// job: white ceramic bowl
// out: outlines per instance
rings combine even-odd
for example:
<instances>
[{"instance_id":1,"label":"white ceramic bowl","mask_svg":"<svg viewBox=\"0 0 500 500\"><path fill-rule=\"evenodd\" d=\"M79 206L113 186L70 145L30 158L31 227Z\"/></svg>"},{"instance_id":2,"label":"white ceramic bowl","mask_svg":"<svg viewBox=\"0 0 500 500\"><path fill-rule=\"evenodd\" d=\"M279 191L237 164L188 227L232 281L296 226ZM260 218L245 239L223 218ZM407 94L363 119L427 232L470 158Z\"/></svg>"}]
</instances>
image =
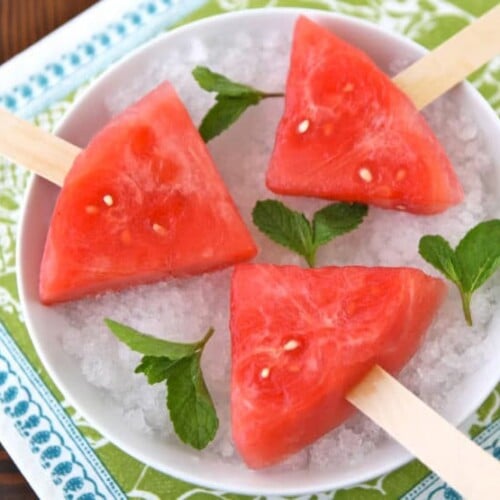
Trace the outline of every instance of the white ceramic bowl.
<instances>
[{"instance_id":1,"label":"white ceramic bowl","mask_svg":"<svg viewBox=\"0 0 500 500\"><path fill-rule=\"evenodd\" d=\"M18 252L20 294L29 331L40 357L53 379L68 399L95 428L128 453L155 468L182 479L221 490L253 494L298 494L339 488L363 481L396 468L410 459L409 454L395 443L386 443L365 457L354 467L334 467L322 470L285 472L276 470L257 472L200 458L197 453L180 444L173 445L131 430L114 409L103 404L100 391L88 383L70 356L55 342L51 342L51 333L60 319L48 308L39 304L37 289L40 262L50 216L58 189L43 179L35 177L28 188L20 230ZM323 12L289 9L248 11L211 18L192 24L161 36L112 68L96 81L75 104L58 128L58 135L83 147L92 135L110 119L104 100L122 86L129 83L132 75L143 72L152 60L160 60L164 51L193 36L203 39L216 33L235 34L242 25L255 36L263 36L271 31L290 33L298 13L305 13L310 17L368 53L379 65L387 67L389 61L420 56L425 50L412 42L384 31L363 21ZM443 413L455 424L460 423L476 409L500 379L500 364L497 356L464 381L459 392L463 397L452 402ZM500 166L500 143L492 141L494 136L500 137L500 123L491 109L470 85L460 85L457 94L464 109L473 116L478 125L489 139L489 147L496 164ZM500 341L500 329L496 328L492 336ZM498 322L498 316L492 323L492 329Z\"/></svg>"}]
</instances>

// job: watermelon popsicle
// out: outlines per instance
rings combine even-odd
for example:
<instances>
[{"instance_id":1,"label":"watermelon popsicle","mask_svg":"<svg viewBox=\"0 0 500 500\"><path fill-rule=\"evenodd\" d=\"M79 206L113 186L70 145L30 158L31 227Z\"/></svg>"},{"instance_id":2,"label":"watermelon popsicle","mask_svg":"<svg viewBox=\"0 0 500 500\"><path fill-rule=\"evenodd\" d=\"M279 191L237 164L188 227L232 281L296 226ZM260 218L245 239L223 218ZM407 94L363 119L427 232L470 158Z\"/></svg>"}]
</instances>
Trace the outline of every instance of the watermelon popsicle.
<instances>
[{"instance_id":1,"label":"watermelon popsicle","mask_svg":"<svg viewBox=\"0 0 500 500\"><path fill-rule=\"evenodd\" d=\"M463 191L444 149L411 100L361 51L305 17L299 17L295 26L286 91L285 109L278 128L274 147L266 177L266 184L270 190L280 194L315 197L351 202L358 202L421 214L439 213L463 200Z\"/></svg>"},{"instance_id":2,"label":"watermelon popsicle","mask_svg":"<svg viewBox=\"0 0 500 500\"><path fill-rule=\"evenodd\" d=\"M170 84L164 83L116 117L99 132L76 159L72 168L66 177L55 207L47 237L40 273L40 299L47 304L79 298L92 293L156 281L173 276L187 276L217 269L252 258L256 253L256 247L184 106Z\"/></svg>"},{"instance_id":3,"label":"watermelon popsicle","mask_svg":"<svg viewBox=\"0 0 500 500\"><path fill-rule=\"evenodd\" d=\"M415 268L327 267L316 269L258 264L243 264L236 267L232 278L231 299L232 376L231 403L233 438L245 462L251 467L260 468L277 463L311 443L350 417L354 410L344 397L377 363L392 374L398 373L418 349L425 333L446 294L446 286L442 280L430 277Z\"/></svg>"},{"instance_id":4,"label":"watermelon popsicle","mask_svg":"<svg viewBox=\"0 0 500 500\"><path fill-rule=\"evenodd\" d=\"M399 372L416 352L446 293L445 283L414 268L329 267L318 269L304 269L293 266L243 264L237 266L232 277L231 308L232 367L231 376L231 416L233 439L242 457L249 466L257 469L275 464L297 452L349 418L354 410L350 403L363 412L468 498L489 498L500 486L500 464L421 401L390 375ZM482 474L481 482L471 480L478 471ZM461 456L461 462L458 466L452 458Z\"/></svg>"}]
</instances>

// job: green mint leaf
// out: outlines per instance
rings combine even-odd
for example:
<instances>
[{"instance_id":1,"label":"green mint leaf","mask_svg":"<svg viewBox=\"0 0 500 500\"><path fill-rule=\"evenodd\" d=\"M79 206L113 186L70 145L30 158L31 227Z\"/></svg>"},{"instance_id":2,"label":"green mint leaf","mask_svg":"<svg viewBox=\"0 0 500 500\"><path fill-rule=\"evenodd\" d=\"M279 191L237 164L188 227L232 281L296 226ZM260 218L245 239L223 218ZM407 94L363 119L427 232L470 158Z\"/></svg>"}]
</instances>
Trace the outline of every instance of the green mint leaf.
<instances>
[{"instance_id":1,"label":"green mint leaf","mask_svg":"<svg viewBox=\"0 0 500 500\"><path fill-rule=\"evenodd\" d=\"M442 237L438 235L428 235L421 238L419 244L419 254L429 263L443 274L451 281L461 287L461 281L459 265L456 259L454 251L446 240Z\"/></svg>"},{"instance_id":2,"label":"green mint leaf","mask_svg":"<svg viewBox=\"0 0 500 500\"><path fill-rule=\"evenodd\" d=\"M257 105L262 99L276 97L283 97L284 93L267 93L245 84L232 81L223 75L212 71L208 67L198 66L191 72L200 87L209 92L213 92L217 93L215 105L209 110L203 119L199 129L201 135L206 143L224 131L238 119L247 108L253 105Z\"/></svg>"},{"instance_id":3,"label":"green mint leaf","mask_svg":"<svg viewBox=\"0 0 500 500\"><path fill-rule=\"evenodd\" d=\"M256 202L252 215L254 224L272 240L290 249L305 258L310 267L314 267L318 247L330 241L337 236L344 234L358 227L367 213L368 207L364 205L355 203L337 203L328 205L314 214L312 225L304 214L292 210L282 203L276 200L265 200Z\"/></svg>"},{"instance_id":4,"label":"green mint leaf","mask_svg":"<svg viewBox=\"0 0 500 500\"><path fill-rule=\"evenodd\" d=\"M490 220L481 223L472 228L459 243L455 251L456 257L460 265L462 272L462 284L464 291L472 293L485 283L500 266L500 220Z\"/></svg>"},{"instance_id":5,"label":"green mint leaf","mask_svg":"<svg viewBox=\"0 0 500 500\"><path fill-rule=\"evenodd\" d=\"M166 381L171 372L172 367L179 361L177 360L172 360L166 357L144 356L139 365L135 368L135 373L143 373L147 378L149 384L152 385L161 382Z\"/></svg>"},{"instance_id":6,"label":"green mint leaf","mask_svg":"<svg viewBox=\"0 0 500 500\"><path fill-rule=\"evenodd\" d=\"M191 72L200 87L209 92L215 92L220 95L232 97L240 97L248 95L258 95L263 93L256 89L250 86L232 81L223 75L212 71L208 67L198 66Z\"/></svg>"},{"instance_id":7,"label":"green mint leaf","mask_svg":"<svg viewBox=\"0 0 500 500\"><path fill-rule=\"evenodd\" d=\"M315 248L327 243L336 237L349 232L355 229L362 223L363 219L368 213L368 206L356 203L334 203L326 206L314 214L312 225L313 225L313 241Z\"/></svg>"},{"instance_id":8,"label":"green mint leaf","mask_svg":"<svg viewBox=\"0 0 500 500\"><path fill-rule=\"evenodd\" d=\"M311 266L314 265L313 258L314 254L313 237L313 233L311 225L305 216L301 213L290 209L280 202L276 200L264 200L256 203L252 213L253 221L256 226L273 241L286 247L305 258Z\"/></svg>"},{"instance_id":9,"label":"green mint leaf","mask_svg":"<svg viewBox=\"0 0 500 500\"><path fill-rule=\"evenodd\" d=\"M204 141L207 142L220 134L238 120L238 119L248 107L258 104L262 97L258 94L248 94L237 97L228 97L219 95L215 104L207 113L203 119L199 129L200 134Z\"/></svg>"},{"instance_id":10,"label":"green mint leaf","mask_svg":"<svg viewBox=\"0 0 500 500\"><path fill-rule=\"evenodd\" d=\"M172 342L157 338L140 332L130 327L114 321L110 319L104 319L105 323L111 331L118 339L124 343L132 350L147 356L160 357L166 357L172 360L176 360L193 355L196 351L200 349L200 342L189 344Z\"/></svg>"},{"instance_id":11,"label":"green mint leaf","mask_svg":"<svg viewBox=\"0 0 500 500\"><path fill-rule=\"evenodd\" d=\"M168 389L167 398L167 405L175 431L181 440L197 449L203 449L214 437L218 427L218 419L214 405L203 378L200 363L201 355L206 344L213 334L215 329L210 328L202 339L195 343L183 344L166 341L144 334L127 326L105 318L105 323L118 338L133 350L145 354L140 363L135 369L135 373L143 373L147 378L150 385L165 381Z\"/></svg>"},{"instance_id":12,"label":"green mint leaf","mask_svg":"<svg viewBox=\"0 0 500 500\"><path fill-rule=\"evenodd\" d=\"M430 235L422 237L419 244L419 252L423 258L441 272L450 280L456 284L460 292L464 315L468 324L472 325L471 301L473 293L487 281L500 267L500 220L490 220L481 223L472 228L462 239L454 251L445 239L437 235Z\"/></svg>"},{"instance_id":13,"label":"green mint leaf","mask_svg":"<svg viewBox=\"0 0 500 500\"><path fill-rule=\"evenodd\" d=\"M167 397L167 405L175 432L183 442L197 449L204 449L215 436L219 424L214 404L206 386L201 370L200 363L201 352L180 360L171 367L170 374L167 381L168 392Z\"/></svg>"}]
</instances>

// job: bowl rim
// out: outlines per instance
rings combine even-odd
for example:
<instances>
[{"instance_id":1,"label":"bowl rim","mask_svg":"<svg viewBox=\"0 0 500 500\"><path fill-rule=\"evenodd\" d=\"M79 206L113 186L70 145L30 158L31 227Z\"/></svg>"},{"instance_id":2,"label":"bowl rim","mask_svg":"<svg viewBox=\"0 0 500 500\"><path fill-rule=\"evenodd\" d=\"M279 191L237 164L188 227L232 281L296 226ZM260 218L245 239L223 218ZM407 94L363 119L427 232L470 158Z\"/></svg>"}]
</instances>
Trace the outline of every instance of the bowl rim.
<instances>
[{"instance_id":1,"label":"bowl rim","mask_svg":"<svg viewBox=\"0 0 500 500\"><path fill-rule=\"evenodd\" d=\"M220 14L199 19L168 31L139 46L124 57L113 63L78 95L55 128L54 133L59 136L69 121L85 101L101 88L113 74L135 59L139 59L155 47L167 43L171 38L212 25L224 24L232 21L236 22L251 17L259 18L279 14L294 16L305 15L314 19L327 20L336 20L356 28L360 27L379 35L382 34L401 44L411 48L422 55L429 51L411 39L366 20L351 16L314 8L280 7L278 8L256 8ZM201 479L195 471L187 471L153 459L142 448L134 446L105 426L100 425L98 417L94 417L92 411L80 406L77 397L45 356L44 348L37 335L30 333L36 331L26 299L22 261L24 235L29 214L29 203L40 182L46 182L40 176L33 175L26 188L22 204L17 232L16 259L16 277L22 311L29 336L42 363L51 378L70 403L84 418L87 422L112 443L126 453L159 471L189 483L219 490L228 487L216 479L205 477ZM230 493L250 495L295 495L312 494L337 488L348 488L395 470L405 465L414 458L408 451L402 449L395 452L391 460L387 460L375 467L371 467L370 472L358 477L351 477L341 484L322 482L313 486L293 487L282 485L266 486L265 490L247 485L243 487L230 486ZM470 95L481 114L489 114L496 119L496 114L489 104L471 84L465 81L458 85L465 93ZM483 402L497 385L498 380L472 396L470 407L475 409L451 422L455 425L462 425Z\"/></svg>"}]
</instances>

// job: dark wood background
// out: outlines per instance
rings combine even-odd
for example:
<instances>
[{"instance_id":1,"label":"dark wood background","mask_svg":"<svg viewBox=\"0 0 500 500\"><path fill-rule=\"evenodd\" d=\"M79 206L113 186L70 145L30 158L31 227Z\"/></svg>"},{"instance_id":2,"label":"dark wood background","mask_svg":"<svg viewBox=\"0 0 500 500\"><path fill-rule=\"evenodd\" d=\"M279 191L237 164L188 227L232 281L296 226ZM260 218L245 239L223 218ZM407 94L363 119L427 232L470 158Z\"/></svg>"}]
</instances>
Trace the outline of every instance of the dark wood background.
<instances>
[{"instance_id":1,"label":"dark wood background","mask_svg":"<svg viewBox=\"0 0 500 500\"><path fill-rule=\"evenodd\" d=\"M91 5L97 2L97 0L0 0L0 64L15 55ZM27 500L36 499L36 496L17 469L0 443L0 500Z\"/></svg>"},{"instance_id":2,"label":"dark wood background","mask_svg":"<svg viewBox=\"0 0 500 500\"><path fill-rule=\"evenodd\" d=\"M96 0L0 0L0 64L30 45L85 9L98 1Z\"/></svg>"}]
</instances>

